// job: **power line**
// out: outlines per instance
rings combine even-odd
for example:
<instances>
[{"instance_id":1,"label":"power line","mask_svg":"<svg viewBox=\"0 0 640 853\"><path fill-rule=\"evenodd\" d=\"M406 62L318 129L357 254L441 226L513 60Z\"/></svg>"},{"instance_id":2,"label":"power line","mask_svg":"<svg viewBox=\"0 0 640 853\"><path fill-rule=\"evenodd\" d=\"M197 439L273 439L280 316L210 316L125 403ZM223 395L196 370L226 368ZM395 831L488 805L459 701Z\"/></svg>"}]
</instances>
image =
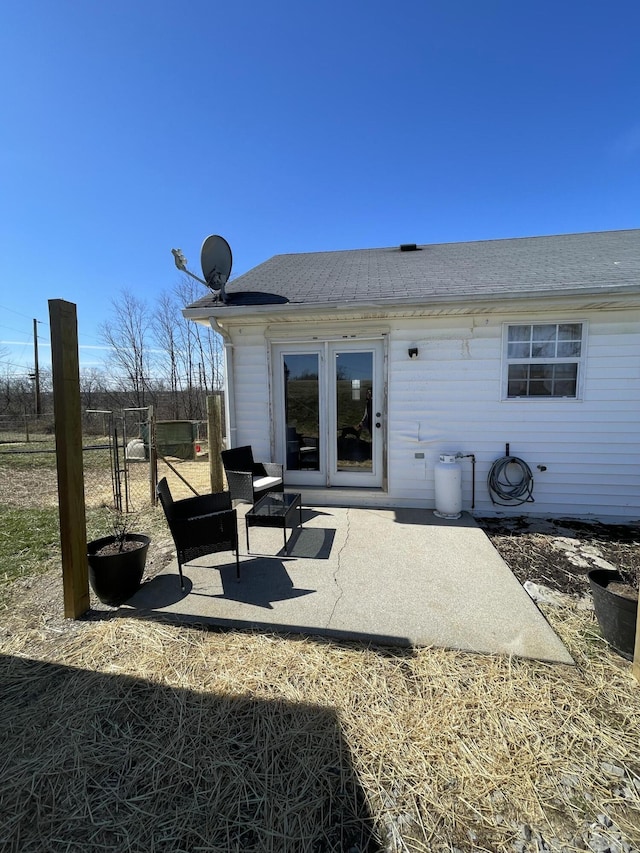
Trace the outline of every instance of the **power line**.
<instances>
[{"instance_id":1,"label":"power line","mask_svg":"<svg viewBox=\"0 0 640 853\"><path fill-rule=\"evenodd\" d=\"M27 335L31 338L31 334L15 328L7 326L3 324L0 324L0 328L13 332L20 335ZM38 339L44 342L48 340L48 337L43 337L38 334ZM35 321L40 325L47 325L40 321Z\"/></svg>"},{"instance_id":2,"label":"power line","mask_svg":"<svg viewBox=\"0 0 640 853\"><path fill-rule=\"evenodd\" d=\"M11 327L8 327L4 325L0 325L0 328L2 328L15 333L22 335L27 335L28 333L21 331Z\"/></svg>"},{"instance_id":3,"label":"power line","mask_svg":"<svg viewBox=\"0 0 640 853\"><path fill-rule=\"evenodd\" d=\"M33 318L23 314L13 309L6 306L0 305L0 308L15 314L28 320L32 322ZM37 320L40 324L42 321Z\"/></svg>"},{"instance_id":4,"label":"power line","mask_svg":"<svg viewBox=\"0 0 640 853\"><path fill-rule=\"evenodd\" d=\"M0 361L0 364L5 365L22 368L27 369L27 367L23 362L22 364L9 361Z\"/></svg>"},{"instance_id":5,"label":"power line","mask_svg":"<svg viewBox=\"0 0 640 853\"><path fill-rule=\"evenodd\" d=\"M94 335L82 331L78 328L78 337L87 339L101 344L104 343L103 339ZM21 317L31 320L34 318L30 318L23 314L8 308L4 310L9 310ZM44 328L49 329L50 327L48 323L44 321L37 320L38 324L43 326ZM38 335L38 339L43 341L48 340L48 338L44 338ZM0 308L5 307L0 305ZM16 329L11 331L17 331ZM22 334L28 334L26 333L21 333Z\"/></svg>"}]
</instances>

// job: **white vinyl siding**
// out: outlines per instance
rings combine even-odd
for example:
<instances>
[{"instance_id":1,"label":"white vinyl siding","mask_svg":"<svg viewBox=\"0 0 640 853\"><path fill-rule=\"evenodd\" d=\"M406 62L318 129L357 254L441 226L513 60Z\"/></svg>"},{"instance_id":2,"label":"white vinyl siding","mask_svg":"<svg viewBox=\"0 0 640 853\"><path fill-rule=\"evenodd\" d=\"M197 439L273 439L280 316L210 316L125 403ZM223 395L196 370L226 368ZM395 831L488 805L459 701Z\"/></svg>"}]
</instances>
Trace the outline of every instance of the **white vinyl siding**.
<instances>
[{"instance_id":1,"label":"white vinyl siding","mask_svg":"<svg viewBox=\"0 0 640 853\"><path fill-rule=\"evenodd\" d=\"M584 357L581 400L546 397L531 399L500 400L503 383L503 323L494 318L427 318L394 328L390 337L389 385L388 476L390 498L411 500L416 505L434 507L434 466L442 452L475 453L475 514L501 513L513 515L529 513L629 518L640 519L640 311L625 314L610 312L589 317L588 357ZM510 509L492 505L487 487L487 477L492 463L505 454L507 443L511 454L525 460L534 475L534 502ZM463 460L463 509L470 510L472 489L470 460ZM418 359L408 358L408 346L418 345ZM515 316L507 325L525 321Z\"/></svg>"},{"instance_id":2,"label":"white vinyl siding","mask_svg":"<svg viewBox=\"0 0 640 853\"><path fill-rule=\"evenodd\" d=\"M265 349L264 336L258 332L233 336L233 353L235 408L236 427L233 442L234 446L252 445L255 459L262 461L270 461L272 457L269 429L271 417L269 363Z\"/></svg>"},{"instance_id":3,"label":"white vinyl siding","mask_svg":"<svg viewBox=\"0 0 640 853\"><path fill-rule=\"evenodd\" d=\"M590 310L584 303L574 314L551 317L542 302L537 309L523 314L445 314L389 321L388 371L386 376L387 406L385 425L387 490L378 497L389 506L435 507L434 466L442 452L475 454L475 514L525 514L640 519L640 310ZM504 325L554 324L560 321L584 323L580 399L545 397L504 400ZM269 354L270 348L263 330L256 326L250 331L232 332L237 426L235 444L251 444L259 458L278 458L273 437ZM492 463L504 455L508 443L511 455L523 458L534 475L534 502L508 509L492 505L486 481ZM325 318L319 337L353 336L354 324L338 317L332 326ZM471 510L472 462L468 458L463 461L463 510ZM408 348L418 347L418 358L409 358ZM310 322L309 337L320 331ZM379 317L370 321L380 326Z\"/></svg>"}]
</instances>

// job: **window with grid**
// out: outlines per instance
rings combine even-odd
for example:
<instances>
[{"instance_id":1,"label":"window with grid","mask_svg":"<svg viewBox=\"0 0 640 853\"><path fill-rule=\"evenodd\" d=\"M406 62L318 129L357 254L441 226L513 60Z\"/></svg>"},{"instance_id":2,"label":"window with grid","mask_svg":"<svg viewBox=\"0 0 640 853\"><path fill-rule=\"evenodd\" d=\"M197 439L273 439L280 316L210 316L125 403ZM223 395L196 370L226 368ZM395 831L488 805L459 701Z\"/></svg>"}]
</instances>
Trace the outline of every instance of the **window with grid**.
<instances>
[{"instance_id":1,"label":"window with grid","mask_svg":"<svg viewBox=\"0 0 640 853\"><path fill-rule=\"evenodd\" d=\"M506 332L506 398L534 398L547 397L577 398L579 394L579 384L584 348L584 323L549 323L508 325Z\"/></svg>"}]
</instances>

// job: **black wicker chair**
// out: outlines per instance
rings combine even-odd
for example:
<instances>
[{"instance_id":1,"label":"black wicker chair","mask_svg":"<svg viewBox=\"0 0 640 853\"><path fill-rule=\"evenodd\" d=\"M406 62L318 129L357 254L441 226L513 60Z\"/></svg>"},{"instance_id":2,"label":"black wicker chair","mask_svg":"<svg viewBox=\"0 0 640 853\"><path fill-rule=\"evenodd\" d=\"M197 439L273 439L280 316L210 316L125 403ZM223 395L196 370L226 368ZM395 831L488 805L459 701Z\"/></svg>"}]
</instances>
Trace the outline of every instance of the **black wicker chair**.
<instances>
[{"instance_id":1,"label":"black wicker chair","mask_svg":"<svg viewBox=\"0 0 640 853\"><path fill-rule=\"evenodd\" d=\"M237 516L236 510L232 508L230 492L216 493L173 501L166 477L157 484L157 494L161 502L176 548L181 587L184 591L184 583L182 565L198 557L226 550L234 551L236 559L236 578L240 579L240 569L238 547Z\"/></svg>"},{"instance_id":2,"label":"black wicker chair","mask_svg":"<svg viewBox=\"0 0 640 853\"><path fill-rule=\"evenodd\" d=\"M242 500L253 504L268 492L283 492L283 466L278 463L260 463L254 461L251 446L243 446L220 452L232 500Z\"/></svg>"}]
</instances>

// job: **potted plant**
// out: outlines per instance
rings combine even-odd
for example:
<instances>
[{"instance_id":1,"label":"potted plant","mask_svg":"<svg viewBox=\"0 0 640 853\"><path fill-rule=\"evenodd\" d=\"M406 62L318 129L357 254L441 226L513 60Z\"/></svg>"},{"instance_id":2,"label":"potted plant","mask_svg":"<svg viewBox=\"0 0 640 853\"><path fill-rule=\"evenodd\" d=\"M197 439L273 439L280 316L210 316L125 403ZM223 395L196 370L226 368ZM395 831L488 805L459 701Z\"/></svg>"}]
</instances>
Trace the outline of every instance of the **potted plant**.
<instances>
[{"instance_id":1,"label":"potted plant","mask_svg":"<svg viewBox=\"0 0 640 853\"><path fill-rule=\"evenodd\" d=\"M151 540L148 535L129 532L130 519L120 512L116 512L112 525L113 531L111 535L88 542L87 547L89 570L89 580L93 590L102 603L112 606L118 606L131 597L138 589L144 572L149 545Z\"/></svg>"},{"instance_id":2,"label":"potted plant","mask_svg":"<svg viewBox=\"0 0 640 853\"><path fill-rule=\"evenodd\" d=\"M633 660L637 619L639 578L637 572L619 568L618 570L608 569L594 569L587 573L593 597L596 616L603 636L616 652L628 660Z\"/></svg>"}]
</instances>

